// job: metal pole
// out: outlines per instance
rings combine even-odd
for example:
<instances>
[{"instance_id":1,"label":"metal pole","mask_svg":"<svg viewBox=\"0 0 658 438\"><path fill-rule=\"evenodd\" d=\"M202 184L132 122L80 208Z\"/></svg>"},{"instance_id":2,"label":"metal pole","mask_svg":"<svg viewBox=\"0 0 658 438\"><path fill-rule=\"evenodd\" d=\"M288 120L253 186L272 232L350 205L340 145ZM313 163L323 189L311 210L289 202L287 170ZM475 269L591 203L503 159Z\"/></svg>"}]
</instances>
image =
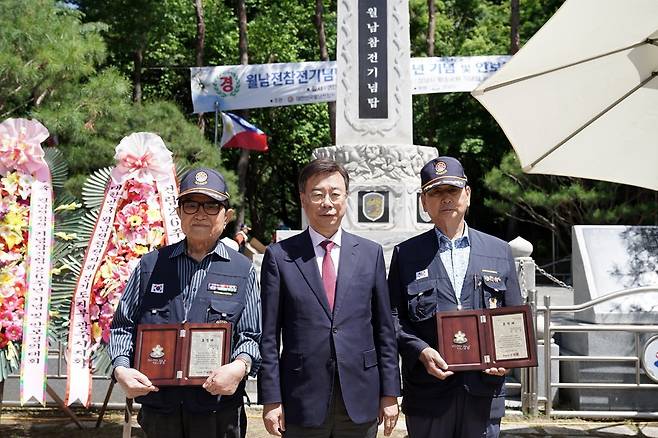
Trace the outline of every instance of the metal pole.
<instances>
[{"instance_id":1,"label":"metal pole","mask_svg":"<svg viewBox=\"0 0 658 438\"><path fill-rule=\"evenodd\" d=\"M97 420L95 427L97 429L101 426L111 395L115 384L115 380L111 380L110 384L108 387L104 401Z\"/></svg>"},{"instance_id":2,"label":"metal pole","mask_svg":"<svg viewBox=\"0 0 658 438\"><path fill-rule=\"evenodd\" d=\"M551 339L552 337L550 328L551 314L550 305L551 299L550 295L544 295L544 307L545 305L544 319L544 380L546 400L545 407L545 416L550 417L552 408L551 377Z\"/></svg>"},{"instance_id":3,"label":"metal pole","mask_svg":"<svg viewBox=\"0 0 658 438\"><path fill-rule=\"evenodd\" d=\"M530 406L529 412L531 416L538 416L538 371L537 367L527 368L529 402ZM529 290L528 296L532 312L531 313L533 320L533 326L535 333L535 340L538 340L536 323L537 321L537 312L536 308L537 292L534 286L534 277L533 279L533 288ZM534 275L534 262L532 267L533 277ZM536 346L533 346L534 349Z\"/></svg>"},{"instance_id":4,"label":"metal pole","mask_svg":"<svg viewBox=\"0 0 658 438\"><path fill-rule=\"evenodd\" d=\"M3 399L4 393L4 386L6 379L2 379L4 380L0 381L0 416L2 412Z\"/></svg>"},{"instance_id":5,"label":"metal pole","mask_svg":"<svg viewBox=\"0 0 658 438\"><path fill-rule=\"evenodd\" d=\"M218 152L221 159L221 148L218 148L218 135L219 113L219 101L216 101L214 105L215 110L214 137L214 145L218 150Z\"/></svg>"},{"instance_id":6,"label":"metal pole","mask_svg":"<svg viewBox=\"0 0 658 438\"><path fill-rule=\"evenodd\" d=\"M124 420L122 432L122 438L129 438L133 435L131 433L132 426L133 404L133 399L126 398L126 401L124 413Z\"/></svg>"}]
</instances>

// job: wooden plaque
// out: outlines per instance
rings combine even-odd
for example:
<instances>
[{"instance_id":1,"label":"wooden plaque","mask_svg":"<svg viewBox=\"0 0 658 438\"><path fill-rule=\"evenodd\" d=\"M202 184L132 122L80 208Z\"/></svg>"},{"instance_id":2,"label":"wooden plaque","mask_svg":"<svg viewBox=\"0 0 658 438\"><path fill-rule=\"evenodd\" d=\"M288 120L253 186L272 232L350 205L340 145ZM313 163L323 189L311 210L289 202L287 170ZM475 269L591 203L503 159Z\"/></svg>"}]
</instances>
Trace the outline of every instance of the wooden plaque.
<instances>
[{"instance_id":1,"label":"wooden plaque","mask_svg":"<svg viewBox=\"0 0 658 438\"><path fill-rule=\"evenodd\" d=\"M514 368L538 366L532 314L528 305L496 308L442 312L437 312L436 317L438 341L438 351L448 364L448 369L453 371L472 370L482 370L493 367Z\"/></svg>"},{"instance_id":2,"label":"wooden plaque","mask_svg":"<svg viewBox=\"0 0 658 438\"><path fill-rule=\"evenodd\" d=\"M189 385L200 385L204 383L212 371L227 363L230 358L231 346L231 324L227 322L213 323L157 324L143 324L138 326L135 349L134 367L147 376L153 384L166 386Z\"/></svg>"}]
</instances>

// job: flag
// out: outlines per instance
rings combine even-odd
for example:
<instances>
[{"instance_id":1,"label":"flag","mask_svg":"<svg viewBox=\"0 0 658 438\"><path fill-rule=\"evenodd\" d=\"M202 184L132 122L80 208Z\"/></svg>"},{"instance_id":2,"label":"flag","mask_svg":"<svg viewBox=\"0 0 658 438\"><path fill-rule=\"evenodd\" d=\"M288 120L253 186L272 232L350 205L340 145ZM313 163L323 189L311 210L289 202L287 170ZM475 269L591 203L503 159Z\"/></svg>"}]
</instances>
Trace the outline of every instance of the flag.
<instances>
[{"instance_id":1,"label":"flag","mask_svg":"<svg viewBox=\"0 0 658 438\"><path fill-rule=\"evenodd\" d=\"M220 147L225 148L239 148L264 152L268 151L267 138L265 133L256 127L240 117L234 114L221 112L223 130Z\"/></svg>"}]
</instances>

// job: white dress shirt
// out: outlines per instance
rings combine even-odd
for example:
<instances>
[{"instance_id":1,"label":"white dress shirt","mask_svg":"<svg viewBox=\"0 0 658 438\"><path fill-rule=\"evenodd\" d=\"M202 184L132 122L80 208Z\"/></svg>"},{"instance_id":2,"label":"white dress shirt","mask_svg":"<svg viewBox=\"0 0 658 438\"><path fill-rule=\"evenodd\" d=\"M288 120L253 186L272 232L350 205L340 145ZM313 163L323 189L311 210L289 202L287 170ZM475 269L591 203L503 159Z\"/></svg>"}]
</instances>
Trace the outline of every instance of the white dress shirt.
<instances>
[{"instance_id":1,"label":"white dress shirt","mask_svg":"<svg viewBox=\"0 0 658 438\"><path fill-rule=\"evenodd\" d=\"M315 254L316 260L321 277L322 275L322 264L325 253L325 250L320 245L323 241L328 240L332 241L335 245L332 249L330 253L333 262L337 278L339 264L342 233L342 229L339 227L338 231L334 235L329 238L327 238L322 235L309 226L308 228Z\"/></svg>"}]
</instances>

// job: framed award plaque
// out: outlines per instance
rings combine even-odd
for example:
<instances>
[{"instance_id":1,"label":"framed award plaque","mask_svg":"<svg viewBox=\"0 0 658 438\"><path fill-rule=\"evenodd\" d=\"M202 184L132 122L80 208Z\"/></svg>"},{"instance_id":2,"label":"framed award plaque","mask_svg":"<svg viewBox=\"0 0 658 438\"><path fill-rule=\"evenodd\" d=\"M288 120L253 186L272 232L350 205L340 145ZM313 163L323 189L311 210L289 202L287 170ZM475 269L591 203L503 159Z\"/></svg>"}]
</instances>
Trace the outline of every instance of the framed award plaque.
<instances>
[{"instance_id":1,"label":"framed award plaque","mask_svg":"<svg viewBox=\"0 0 658 438\"><path fill-rule=\"evenodd\" d=\"M481 370L494 367L515 368L537 366L536 347L532 314L528 305L488 309L464 310L459 311L437 312L436 316L438 340L438 351L448 364L448 369L453 371L470 370Z\"/></svg>"},{"instance_id":2,"label":"framed award plaque","mask_svg":"<svg viewBox=\"0 0 658 438\"><path fill-rule=\"evenodd\" d=\"M156 385L170 386L183 385L200 385L204 383L212 371L227 363L230 358L231 346L231 324L227 322L213 323L157 324L144 324L138 326L136 339L134 363L135 368L144 374Z\"/></svg>"}]
</instances>

